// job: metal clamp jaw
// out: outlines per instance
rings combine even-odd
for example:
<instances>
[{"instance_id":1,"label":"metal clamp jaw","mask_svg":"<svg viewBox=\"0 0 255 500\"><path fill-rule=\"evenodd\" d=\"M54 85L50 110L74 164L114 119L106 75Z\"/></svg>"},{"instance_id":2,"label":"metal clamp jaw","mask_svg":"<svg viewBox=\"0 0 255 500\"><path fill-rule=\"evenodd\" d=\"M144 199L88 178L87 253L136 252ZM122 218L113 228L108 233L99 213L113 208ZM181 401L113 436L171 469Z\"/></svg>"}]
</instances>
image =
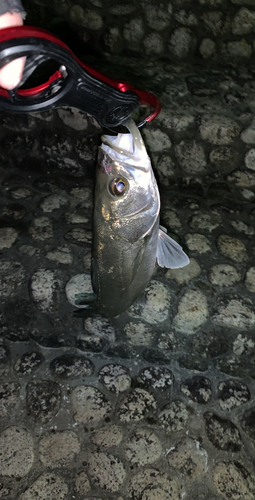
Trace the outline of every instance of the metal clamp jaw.
<instances>
[{"instance_id":1,"label":"metal clamp jaw","mask_svg":"<svg viewBox=\"0 0 255 500\"><path fill-rule=\"evenodd\" d=\"M155 109L143 122L151 121L159 114L161 107L160 101L151 93L137 90L127 82L121 82L111 79L82 63L62 41L51 33L41 29L28 26L6 28L0 31L0 68L13 60L23 56L27 58L20 87L39 65L51 59L58 61L60 65L59 69L50 77L48 81L39 86L27 89L21 89L17 88L11 91L0 88L0 109L16 112L29 112L44 111L60 107L75 107L93 116L102 127L113 128L122 124L142 105L146 104L151 106Z\"/></svg>"}]
</instances>

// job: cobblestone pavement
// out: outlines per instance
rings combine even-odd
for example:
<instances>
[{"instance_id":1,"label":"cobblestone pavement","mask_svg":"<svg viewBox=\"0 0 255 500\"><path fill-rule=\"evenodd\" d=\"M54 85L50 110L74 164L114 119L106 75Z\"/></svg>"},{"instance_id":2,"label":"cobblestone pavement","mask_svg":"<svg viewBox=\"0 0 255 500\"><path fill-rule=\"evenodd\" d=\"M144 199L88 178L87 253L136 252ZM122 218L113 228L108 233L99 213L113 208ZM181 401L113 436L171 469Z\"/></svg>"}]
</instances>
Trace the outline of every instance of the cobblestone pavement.
<instances>
[{"instance_id":1,"label":"cobblestone pavement","mask_svg":"<svg viewBox=\"0 0 255 500\"><path fill-rule=\"evenodd\" d=\"M190 265L182 270L157 269L142 298L125 313L112 320L97 316L85 320L73 317L77 296L90 288L90 262L93 177L97 148L102 132L93 120L77 111L64 109L41 115L1 115L0 144L1 211L0 244L2 257L0 265L1 323L0 354L0 498L24 500L40 499L115 500L253 500L255 496L255 409L254 400L255 356L255 243L255 139L253 70L241 69L202 70L163 65L147 65L145 76L155 82L161 95L163 110L159 117L143 131L159 183L162 201L162 222L190 256Z\"/></svg>"},{"instance_id":2,"label":"cobblestone pavement","mask_svg":"<svg viewBox=\"0 0 255 500\"><path fill-rule=\"evenodd\" d=\"M84 0L80 3L73 0L60 0L56 3L49 0L36 0L32 3L28 0L22 0L27 12L27 24L44 27L54 32L62 32L65 40L70 40L70 44L74 44L76 39L77 50L81 46L81 42L86 43L84 54L93 52L104 53L121 56L132 54L144 63L144 59L157 61L159 58L176 61L199 61L203 66L211 63L240 64L254 62L255 50L254 36L255 22L254 0L199 0L192 2L185 0L177 0L157 2L156 0L129 0L125 2L118 0L112 0L105 2L98 0Z\"/></svg>"}]
</instances>

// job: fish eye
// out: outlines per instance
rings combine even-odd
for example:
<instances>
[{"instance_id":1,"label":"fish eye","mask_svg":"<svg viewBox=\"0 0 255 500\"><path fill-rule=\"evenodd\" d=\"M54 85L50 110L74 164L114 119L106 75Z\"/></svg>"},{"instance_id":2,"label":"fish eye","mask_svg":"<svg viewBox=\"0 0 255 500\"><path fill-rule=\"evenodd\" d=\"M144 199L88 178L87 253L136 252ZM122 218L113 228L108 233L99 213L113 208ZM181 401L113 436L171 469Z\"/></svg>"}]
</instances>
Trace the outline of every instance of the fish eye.
<instances>
[{"instance_id":1,"label":"fish eye","mask_svg":"<svg viewBox=\"0 0 255 500\"><path fill-rule=\"evenodd\" d=\"M112 179L109 184L109 193L116 197L120 197L124 195L126 191L127 185L126 181L121 178L114 178L116 179Z\"/></svg>"}]
</instances>

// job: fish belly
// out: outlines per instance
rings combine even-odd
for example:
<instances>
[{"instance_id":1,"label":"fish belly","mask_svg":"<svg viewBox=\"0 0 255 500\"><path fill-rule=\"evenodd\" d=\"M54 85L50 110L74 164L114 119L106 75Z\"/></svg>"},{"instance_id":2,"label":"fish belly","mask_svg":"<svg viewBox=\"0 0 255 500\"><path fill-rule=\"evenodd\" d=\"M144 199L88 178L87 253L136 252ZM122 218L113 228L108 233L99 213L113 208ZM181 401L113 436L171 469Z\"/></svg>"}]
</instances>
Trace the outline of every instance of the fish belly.
<instances>
[{"instance_id":1,"label":"fish belly","mask_svg":"<svg viewBox=\"0 0 255 500\"><path fill-rule=\"evenodd\" d=\"M105 232L101 227L99 231L94 230L94 237L92 269L92 277L94 291L97 293L97 308L105 317L113 317L118 315L130 307L136 299L141 294L151 278L156 262L156 258L158 231L158 224L155 224L151 233L143 239L132 243L115 237L108 228Z\"/></svg>"}]
</instances>

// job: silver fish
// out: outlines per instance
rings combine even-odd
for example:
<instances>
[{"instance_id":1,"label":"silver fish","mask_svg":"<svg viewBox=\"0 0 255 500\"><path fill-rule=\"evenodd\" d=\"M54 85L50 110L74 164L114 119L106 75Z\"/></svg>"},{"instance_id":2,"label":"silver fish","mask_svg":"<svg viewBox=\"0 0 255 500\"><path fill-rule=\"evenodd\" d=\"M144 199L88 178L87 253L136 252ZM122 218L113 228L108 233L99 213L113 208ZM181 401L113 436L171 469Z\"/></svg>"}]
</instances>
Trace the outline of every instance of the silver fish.
<instances>
[{"instance_id":1,"label":"silver fish","mask_svg":"<svg viewBox=\"0 0 255 500\"><path fill-rule=\"evenodd\" d=\"M186 266L190 261L180 246L166 234L166 229L159 227L160 198L158 188L147 152L140 133L134 122L130 119L126 124L130 134L120 134L116 137L106 136L101 137L103 143L99 149L96 178L93 227L92 282L94 291L97 296L96 305L98 311L107 317L114 317L127 309L143 291L151 278L157 261L159 266L169 268L177 268Z\"/></svg>"}]
</instances>

